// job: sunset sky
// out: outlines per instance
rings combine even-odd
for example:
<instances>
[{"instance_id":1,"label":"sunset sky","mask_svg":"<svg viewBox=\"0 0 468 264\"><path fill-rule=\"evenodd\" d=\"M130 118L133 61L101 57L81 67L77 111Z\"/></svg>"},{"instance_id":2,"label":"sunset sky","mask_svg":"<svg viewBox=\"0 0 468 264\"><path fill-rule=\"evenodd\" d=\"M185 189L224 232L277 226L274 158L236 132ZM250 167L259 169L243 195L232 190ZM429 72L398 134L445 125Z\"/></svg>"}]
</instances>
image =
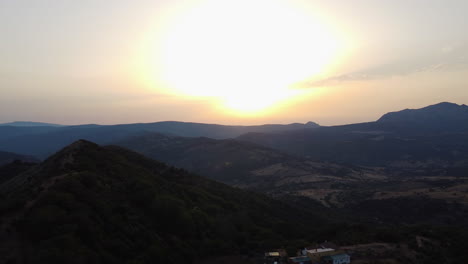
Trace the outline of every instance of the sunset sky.
<instances>
[{"instance_id":1,"label":"sunset sky","mask_svg":"<svg viewBox=\"0 0 468 264\"><path fill-rule=\"evenodd\" d=\"M97 123L106 124L164 121L168 120L228 124L288 123L314 121L322 125L343 124L376 120L384 113L408 108L417 108L444 101L468 105L468 0L323 0L197 0L175 1L164 0L1 0L0 8L0 122L21 120L71 124Z\"/></svg>"}]
</instances>

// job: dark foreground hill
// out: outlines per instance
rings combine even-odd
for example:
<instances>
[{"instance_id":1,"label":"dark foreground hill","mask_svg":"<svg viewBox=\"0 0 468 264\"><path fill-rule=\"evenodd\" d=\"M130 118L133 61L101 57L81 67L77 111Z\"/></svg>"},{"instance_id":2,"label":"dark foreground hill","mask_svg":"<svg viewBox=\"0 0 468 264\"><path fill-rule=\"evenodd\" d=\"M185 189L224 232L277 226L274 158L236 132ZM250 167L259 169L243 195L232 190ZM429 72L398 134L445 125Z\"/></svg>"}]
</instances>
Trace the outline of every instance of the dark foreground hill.
<instances>
[{"instance_id":1,"label":"dark foreground hill","mask_svg":"<svg viewBox=\"0 0 468 264\"><path fill-rule=\"evenodd\" d=\"M236 254L254 252L269 248L287 246L311 237L318 238L323 231L324 217L318 216L326 210L317 205L315 211L295 208L262 195L250 193L209 180L146 158L138 154L116 147L102 147L86 141L78 141L62 150L39 165L21 173L0 185L0 263L190 263L208 256Z\"/></svg>"},{"instance_id":2,"label":"dark foreground hill","mask_svg":"<svg viewBox=\"0 0 468 264\"><path fill-rule=\"evenodd\" d=\"M27 162L19 160L14 160L13 162L6 164L0 166L0 185L4 182L5 182L21 173L22 173L36 166L37 164L38 163L31 162Z\"/></svg>"},{"instance_id":3,"label":"dark foreground hill","mask_svg":"<svg viewBox=\"0 0 468 264\"><path fill-rule=\"evenodd\" d=\"M297 248L327 240L343 245L382 242L392 243L397 248L402 248L401 252L390 252L386 255L371 256L370 260L390 258L400 263L459 263L468 259L463 248L464 242L468 237L465 224L458 221L466 218L466 210L461 206L427 198L406 198L364 201L352 196L346 198L350 204L345 208L325 208L305 198L295 197L281 201L272 199L266 196L236 189L144 157L136 153L117 147L101 147L88 141L77 141L38 165L26 166L0 185L0 263L196 263L212 256L235 255L255 256L268 249L282 247L286 248L290 254L294 254ZM414 239L422 236L429 243L419 248Z\"/></svg>"}]
</instances>

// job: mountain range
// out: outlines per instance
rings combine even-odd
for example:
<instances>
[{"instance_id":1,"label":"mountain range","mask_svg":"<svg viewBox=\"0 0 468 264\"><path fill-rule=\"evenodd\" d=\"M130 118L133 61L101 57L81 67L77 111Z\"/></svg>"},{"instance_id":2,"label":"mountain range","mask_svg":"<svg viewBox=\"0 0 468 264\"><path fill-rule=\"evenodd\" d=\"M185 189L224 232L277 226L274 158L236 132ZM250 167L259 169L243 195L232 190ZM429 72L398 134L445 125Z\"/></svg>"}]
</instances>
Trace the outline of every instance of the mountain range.
<instances>
[{"instance_id":1,"label":"mountain range","mask_svg":"<svg viewBox=\"0 0 468 264\"><path fill-rule=\"evenodd\" d=\"M319 126L312 122L304 124L274 125L248 126L229 126L210 124L175 122L169 121L167 122L114 125L103 126L99 125L86 125L57 127L51 126L38 126L22 127L5 125L0 127L0 150L31 155L41 159L45 158L67 145L77 140L82 139L90 140L101 144L105 144L124 139L131 136L140 135L150 132L154 132L189 137L207 137L218 139L233 138L249 132L270 132L314 128Z\"/></svg>"},{"instance_id":2,"label":"mountain range","mask_svg":"<svg viewBox=\"0 0 468 264\"><path fill-rule=\"evenodd\" d=\"M459 105L452 103L444 102L438 104L429 106L419 109L406 109L401 111L388 113L383 116L376 122L380 124L403 123L408 126L422 126L430 131L444 132L448 131L453 132L466 132L468 129L468 124L465 123L468 118L468 106L464 105Z\"/></svg>"},{"instance_id":3,"label":"mountain range","mask_svg":"<svg viewBox=\"0 0 468 264\"><path fill-rule=\"evenodd\" d=\"M303 130L287 131L276 133L248 133L237 138L238 140L245 141L265 146L291 154L333 162L345 163L364 166L409 167L417 167L423 170L439 170L439 174L444 172L444 168L459 168L458 171L465 171L468 166L468 106L448 103L441 103L436 105L414 110L406 110L386 114L374 122L328 127L322 127L311 130Z\"/></svg>"},{"instance_id":4,"label":"mountain range","mask_svg":"<svg viewBox=\"0 0 468 264\"><path fill-rule=\"evenodd\" d=\"M119 142L153 132L166 135L192 138L203 137L214 139L235 139L239 141L246 141L298 156L311 158L316 160L367 166L412 166L422 163L429 168L435 162L444 167L464 167L468 159L467 141L468 127L468 106L449 103L442 103L419 109L409 109L385 114L381 118L374 122L337 126L319 126L315 123L279 125L245 126L228 126L209 124L174 122L165 122L103 126L95 125L65 126L61 127L49 126L31 126L27 127L0 125L0 151L17 153L43 159L76 140L84 139L103 144Z\"/></svg>"},{"instance_id":5,"label":"mountain range","mask_svg":"<svg viewBox=\"0 0 468 264\"><path fill-rule=\"evenodd\" d=\"M63 125L48 123L39 122L23 121L16 121L12 122L6 123L1 123L0 126L5 126L24 127L40 127L44 126L48 127L49 126L56 127L63 126Z\"/></svg>"},{"instance_id":6,"label":"mountain range","mask_svg":"<svg viewBox=\"0 0 468 264\"><path fill-rule=\"evenodd\" d=\"M16 158L31 161L32 156L43 159L76 140L85 139L101 144L114 144L123 146L178 167L184 168L236 186L263 188L265 184L280 185L288 181L294 181L304 175L341 176L348 174L366 174L362 167L380 167L391 168L392 174L419 175L464 175L468 167L468 106L449 103L442 103L420 109L408 109L383 115L378 121L340 126L320 126L311 122L304 124L250 126L227 126L207 124L175 122L166 122L104 126L94 125L66 126L62 127L46 126L28 127L0 126L0 151L12 152L9 159L6 154L0 155L0 160L11 161ZM323 169L333 167L335 171ZM286 174L289 180L283 180Z\"/></svg>"},{"instance_id":7,"label":"mountain range","mask_svg":"<svg viewBox=\"0 0 468 264\"><path fill-rule=\"evenodd\" d=\"M466 219L468 215L468 114L466 106L446 103L421 108L385 114L375 122L337 126L319 126L313 123L284 125L232 126L176 122L106 126L92 125L70 126L0 126L0 172L0 263L180 263L205 263L206 259L215 256L242 256L240 262L257 263L264 260L257 254L265 250L281 247L293 254L297 248L327 240L343 245L384 243L389 250L377 255L389 263L460 263L468 259L462 245L468 238ZM369 264L375 260L364 253L352 256ZM415 237L426 241L426 246L414 246ZM393 254L391 248L404 248L398 255Z\"/></svg>"}]
</instances>

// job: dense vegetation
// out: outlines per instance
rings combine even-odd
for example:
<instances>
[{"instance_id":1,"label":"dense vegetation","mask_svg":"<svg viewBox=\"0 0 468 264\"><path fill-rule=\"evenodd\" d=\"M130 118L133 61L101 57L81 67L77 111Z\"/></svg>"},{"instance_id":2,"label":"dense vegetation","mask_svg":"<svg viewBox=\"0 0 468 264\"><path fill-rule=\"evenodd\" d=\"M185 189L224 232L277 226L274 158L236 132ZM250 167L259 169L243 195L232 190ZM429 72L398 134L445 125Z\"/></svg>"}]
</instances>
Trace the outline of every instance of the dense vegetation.
<instances>
[{"instance_id":1,"label":"dense vegetation","mask_svg":"<svg viewBox=\"0 0 468 264\"><path fill-rule=\"evenodd\" d=\"M0 166L0 184L11 179L12 178L32 168L37 164L35 163L29 162L25 162L18 160L13 161L13 162Z\"/></svg>"},{"instance_id":2,"label":"dense vegetation","mask_svg":"<svg viewBox=\"0 0 468 264\"><path fill-rule=\"evenodd\" d=\"M1 241L3 248L16 247L20 251L10 250L14 254L9 258L28 263L173 263L190 262L203 257L215 255L246 253L267 248L282 246L313 235L324 222L318 211L297 210L281 202L272 200L262 195L250 193L208 180L145 158L137 154L115 147L102 148L92 143L81 141L66 148L31 171L21 174L0 186L3 197L0 207L4 228L13 229L17 237ZM18 238L17 244L13 243Z\"/></svg>"},{"instance_id":3,"label":"dense vegetation","mask_svg":"<svg viewBox=\"0 0 468 264\"><path fill-rule=\"evenodd\" d=\"M266 196L233 188L163 164L118 147L102 147L86 141L78 141L36 166L31 166L0 184L0 263L195 263L208 257L237 254L254 255L271 248L284 247L292 254L300 247L327 240L343 245L376 242L405 243L416 254L411 257L404 255L399 256L400 263L454 263L468 259L461 243L468 238L465 225L457 220L450 222L436 221L432 223L424 220L426 209L407 215L413 207L421 209L423 204L432 208L427 216L450 214L459 207L453 206L446 209L440 204L433 208L422 200L415 200L361 202L347 208L326 208L309 199L301 197L283 197L283 201L274 200ZM435 242L421 248L415 243L415 236L423 236ZM401 221L395 221L397 214Z\"/></svg>"},{"instance_id":4,"label":"dense vegetation","mask_svg":"<svg viewBox=\"0 0 468 264\"><path fill-rule=\"evenodd\" d=\"M240 183L245 184L252 180L250 172L256 169L262 168L277 163L298 160L290 156L274 150L264 147L245 142L240 142L232 139L222 140L218 140L207 138L194 138L171 136L155 133L149 133L145 135L132 137L115 143L115 144L141 153L148 157L206 176L216 180L230 184Z\"/></svg>"}]
</instances>

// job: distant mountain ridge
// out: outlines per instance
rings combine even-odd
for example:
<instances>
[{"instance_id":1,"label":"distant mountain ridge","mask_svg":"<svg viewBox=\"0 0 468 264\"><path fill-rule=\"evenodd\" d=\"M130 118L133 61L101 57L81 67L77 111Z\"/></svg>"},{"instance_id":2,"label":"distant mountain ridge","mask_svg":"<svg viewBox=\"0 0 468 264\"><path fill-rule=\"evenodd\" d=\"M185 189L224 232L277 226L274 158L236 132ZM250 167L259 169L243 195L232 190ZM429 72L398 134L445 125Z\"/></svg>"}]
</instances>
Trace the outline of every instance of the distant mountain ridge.
<instances>
[{"instance_id":1,"label":"distant mountain ridge","mask_svg":"<svg viewBox=\"0 0 468 264\"><path fill-rule=\"evenodd\" d=\"M59 127L64 126L64 125L48 123L39 122L23 121L17 121L13 122L5 123L0 123L0 126L6 126L25 127L33 127L44 126Z\"/></svg>"},{"instance_id":2,"label":"distant mountain ridge","mask_svg":"<svg viewBox=\"0 0 468 264\"><path fill-rule=\"evenodd\" d=\"M20 161L31 162L37 162L37 159L33 158L34 157L19 154L8 152L0 151L0 165L6 164L12 162L16 160Z\"/></svg>"},{"instance_id":3,"label":"distant mountain ridge","mask_svg":"<svg viewBox=\"0 0 468 264\"><path fill-rule=\"evenodd\" d=\"M429 106L419 109L406 109L401 111L388 113L382 116L377 122L381 124L390 123L404 123L416 125L421 125L425 128L437 129L441 131L462 129L467 129L468 117L468 106L445 102Z\"/></svg>"},{"instance_id":4,"label":"distant mountain ridge","mask_svg":"<svg viewBox=\"0 0 468 264\"><path fill-rule=\"evenodd\" d=\"M56 127L24 127L0 126L0 149L12 152L30 154L42 159L47 157L61 148L79 139L85 139L102 144L106 144L132 136L141 135L149 132L153 132L188 137L207 137L217 139L233 138L249 132L278 132L290 130L312 129L320 126L312 122L305 124L295 123L287 125L274 125L276 124L253 126L233 126L210 124L178 122L174 121L166 121L164 122L127 124L117 125L87 125Z\"/></svg>"},{"instance_id":5,"label":"distant mountain ridge","mask_svg":"<svg viewBox=\"0 0 468 264\"><path fill-rule=\"evenodd\" d=\"M371 166L421 166L425 169L439 166L441 168L453 166L460 167L460 173L468 164L468 106L449 103L441 103L419 109L411 109L385 114L378 121L365 123L326 127L321 127L313 130L289 131L278 133L250 133L240 136L238 139L270 147L291 154L310 157L314 159L335 162Z\"/></svg>"},{"instance_id":6,"label":"distant mountain ridge","mask_svg":"<svg viewBox=\"0 0 468 264\"><path fill-rule=\"evenodd\" d=\"M419 109L409 109L385 114L375 122L325 127L312 122L304 124L245 126L234 126L170 121L151 123L112 125L107 126L91 125L56 127L26 127L0 126L0 149L4 151L27 154L43 159L65 146L79 139L85 139L101 144L107 144L122 141L131 137L143 136L150 132L183 137L221 139L235 138L282 151L289 154L309 157L315 160L323 160L334 163L347 163L359 165L383 165L422 161L441 164L468 164L468 151L465 146L465 139L468 135L468 106L444 102Z\"/></svg>"}]
</instances>

